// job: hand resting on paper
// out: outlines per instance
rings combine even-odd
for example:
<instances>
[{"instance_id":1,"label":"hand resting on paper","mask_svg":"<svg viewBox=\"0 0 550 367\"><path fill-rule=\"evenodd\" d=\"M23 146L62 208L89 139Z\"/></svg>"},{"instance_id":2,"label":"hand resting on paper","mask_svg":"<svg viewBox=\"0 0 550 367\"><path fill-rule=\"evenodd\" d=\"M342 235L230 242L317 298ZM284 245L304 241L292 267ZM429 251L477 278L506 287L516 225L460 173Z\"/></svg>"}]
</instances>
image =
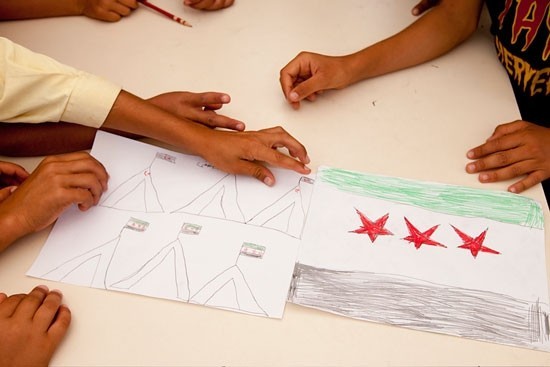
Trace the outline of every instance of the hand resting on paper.
<instances>
[{"instance_id":1,"label":"hand resting on paper","mask_svg":"<svg viewBox=\"0 0 550 367\"><path fill-rule=\"evenodd\" d=\"M71 321L71 314L69 309L61 303L62 295L60 291L54 290L50 291L46 286L37 286L28 294L17 294L9 296L0 292L0 366L8 366L12 367L23 366L29 366L44 367L48 366L53 354L65 335Z\"/></svg>"},{"instance_id":2,"label":"hand resting on paper","mask_svg":"<svg viewBox=\"0 0 550 367\"><path fill-rule=\"evenodd\" d=\"M485 183L501 181L525 176L507 188L509 192L519 193L537 184L550 177L550 129L524 121L518 120L513 122L499 125L485 143L470 150L467 154L468 158L474 160L466 166L466 172L471 173L479 173L479 181Z\"/></svg>"},{"instance_id":3,"label":"hand resting on paper","mask_svg":"<svg viewBox=\"0 0 550 367\"><path fill-rule=\"evenodd\" d=\"M312 171L306 166L310 161L304 146L281 127L277 126L256 131L239 132L204 129L209 135L200 140L205 142L199 146L201 150L193 153L201 156L219 169L229 173L246 175L254 177L269 186L275 185L275 178L273 174L262 162L278 167L292 170L304 174L308 174ZM286 148L291 156L278 151L278 148Z\"/></svg>"},{"instance_id":4,"label":"hand resting on paper","mask_svg":"<svg viewBox=\"0 0 550 367\"><path fill-rule=\"evenodd\" d=\"M78 205L79 209L84 211L97 204L103 192L107 190L108 175L102 164L85 152L77 152L64 155L46 157L31 174L14 190L0 202L0 222L3 229L0 238L0 252L16 240L30 233L38 231L53 223L63 211L74 204Z\"/></svg>"}]
</instances>

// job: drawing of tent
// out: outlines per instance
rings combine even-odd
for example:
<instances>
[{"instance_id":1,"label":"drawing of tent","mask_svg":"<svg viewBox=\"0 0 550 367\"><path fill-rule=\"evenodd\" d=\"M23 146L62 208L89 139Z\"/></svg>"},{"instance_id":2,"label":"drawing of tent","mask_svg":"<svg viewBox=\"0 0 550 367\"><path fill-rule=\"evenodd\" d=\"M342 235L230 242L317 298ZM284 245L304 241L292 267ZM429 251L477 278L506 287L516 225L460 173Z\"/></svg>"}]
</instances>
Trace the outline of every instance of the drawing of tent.
<instances>
[{"instance_id":1,"label":"drawing of tent","mask_svg":"<svg viewBox=\"0 0 550 367\"><path fill-rule=\"evenodd\" d=\"M305 222L313 187L314 180L307 177L301 177L297 185L290 190L267 207L255 215L246 222L247 224L256 225L264 227L276 229L297 238L301 237L302 232Z\"/></svg>"},{"instance_id":2,"label":"drawing of tent","mask_svg":"<svg viewBox=\"0 0 550 367\"><path fill-rule=\"evenodd\" d=\"M182 237L189 234L196 235L200 234L200 226L184 223L180 230L177 239L169 243L161 249L152 257L139 267L132 273L112 284L112 288L128 290L137 285L151 274L162 265L166 265L168 268L172 269L174 286L176 290L176 298L186 301L189 301L190 292L189 287L189 280L185 255L182 242L184 240Z\"/></svg>"},{"instance_id":3,"label":"drawing of tent","mask_svg":"<svg viewBox=\"0 0 550 367\"><path fill-rule=\"evenodd\" d=\"M73 282L78 284L85 283L91 287L109 289L110 287L108 280L109 269L113 258L120 243L124 239L128 233L138 235L146 231L149 223L131 217L116 237L82 254L68 260L43 275L44 278L59 281ZM91 274L91 279L88 275L86 280L82 279L83 274Z\"/></svg>"},{"instance_id":4,"label":"drawing of tent","mask_svg":"<svg viewBox=\"0 0 550 367\"><path fill-rule=\"evenodd\" d=\"M188 203L174 212L179 213L186 213L224 219L240 222L244 222L244 216L238 202L237 176L233 175L226 175L217 182Z\"/></svg>"},{"instance_id":5,"label":"drawing of tent","mask_svg":"<svg viewBox=\"0 0 550 367\"><path fill-rule=\"evenodd\" d=\"M148 166L125 181L113 190L103 201L100 205L107 207L131 211L146 212L164 212L164 209L160 201L157 189L153 179L153 175L155 163L160 162L167 162L173 164L175 163L175 157L165 153L157 152L155 157Z\"/></svg>"},{"instance_id":6,"label":"drawing of tent","mask_svg":"<svg viewBox=\"0 0 550 367\"><path fill-rule=\"evenodd\" d=\"M261 259L265 251L265 247L249 243L243 243L235 264L221 272L208 282L197 292L192 296L190 302L214 307L237 310L248 313L266 316L268 316L265 310L261 307L256 299L250 286L246 279L245 275L239 266L239 260L243 257L256 258Z\"/></svg>"}]
</instances>

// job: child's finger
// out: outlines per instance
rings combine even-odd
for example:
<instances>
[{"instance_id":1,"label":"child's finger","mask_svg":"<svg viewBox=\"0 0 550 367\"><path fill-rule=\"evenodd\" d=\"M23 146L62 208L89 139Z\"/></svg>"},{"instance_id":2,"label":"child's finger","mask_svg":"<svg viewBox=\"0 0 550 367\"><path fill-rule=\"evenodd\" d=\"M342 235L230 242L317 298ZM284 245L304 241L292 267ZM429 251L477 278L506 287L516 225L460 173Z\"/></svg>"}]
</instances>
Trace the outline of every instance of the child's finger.
<instances>
[{"instance_id":1,"label":"child's finger","mask_svg":"<svg viewBox=\"0 0 550 367\"><path fill-rule=\"evenodd\" d=\"M27 295L20 301L17 307L13 313L13 317L28 319L32 319L35 313L42 303L46 297L50 290L44 285L40 285L36 287Z\"/></svg>"},{"instance_id":2,"label":"child's finger","mask_svg":"<svg viewBox=\"0 0 550 367\"><path fill-rule=\"evenodd\" d=\"M63 338L66 333L69 326L72 318L70 310L68 307L62 304L60 305L55 318L48 330L48 334L53 338L55 343L59 343Z\"/></svg>"},{"instance_id":3,"label":"child's finger","mask_svg":"<svg viewBox=\"0 0 550 367\"><path fill-rule=\"evenodd\" d=\"M62 293L57 290L51 290L45 298L37 310L34 316L33 321L41 331L45 332L49 329L53 322L55 318L61 304L62 298Z\"/></svg>"}]
</instances>

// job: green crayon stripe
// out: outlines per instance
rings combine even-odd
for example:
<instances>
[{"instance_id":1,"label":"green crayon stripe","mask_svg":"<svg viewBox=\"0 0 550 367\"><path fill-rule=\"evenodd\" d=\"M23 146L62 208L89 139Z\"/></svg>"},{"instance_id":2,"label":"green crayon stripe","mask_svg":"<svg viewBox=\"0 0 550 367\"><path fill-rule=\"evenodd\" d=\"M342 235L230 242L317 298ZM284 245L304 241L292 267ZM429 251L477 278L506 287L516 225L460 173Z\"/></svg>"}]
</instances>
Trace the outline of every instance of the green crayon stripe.
<instances>
[{"instance_id":1,"label":"green crayon stripe","mask_svg":"<svg viewBox=\"0 0 550 367\"><path fill-rule=\"evenodd\" d=\"M333 186L339 190L355 194L414 206L446 214L468 217L482 217L502 222L534 228L543 229L544 225L544 218L540 205L534 200L515 194L433 183L429 183L393 177L372 175L332 168L324 168L317 174L317 179Z\"/></svg>"}]
</instances>

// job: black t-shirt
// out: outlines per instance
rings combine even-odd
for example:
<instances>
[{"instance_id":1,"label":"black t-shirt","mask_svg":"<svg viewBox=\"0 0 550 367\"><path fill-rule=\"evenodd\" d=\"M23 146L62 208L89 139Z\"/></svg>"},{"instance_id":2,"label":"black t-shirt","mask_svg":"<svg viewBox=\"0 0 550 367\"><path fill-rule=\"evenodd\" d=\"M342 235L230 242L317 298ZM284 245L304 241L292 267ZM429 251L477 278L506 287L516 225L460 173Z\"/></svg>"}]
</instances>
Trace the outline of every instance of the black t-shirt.
<instances>
[{"instance_id":1,"label":"black t-shirt","mask_svg":"<svg viewBox=\"0 0 550 367\"><path fill-rule=\"evenodd\" d=\"M487 0L486 4L492 20L491 31L495 38L495 44L498 58L508 73L523 120L545 126L550 128L550 0Z\"/></svg>"}]
</instances>

